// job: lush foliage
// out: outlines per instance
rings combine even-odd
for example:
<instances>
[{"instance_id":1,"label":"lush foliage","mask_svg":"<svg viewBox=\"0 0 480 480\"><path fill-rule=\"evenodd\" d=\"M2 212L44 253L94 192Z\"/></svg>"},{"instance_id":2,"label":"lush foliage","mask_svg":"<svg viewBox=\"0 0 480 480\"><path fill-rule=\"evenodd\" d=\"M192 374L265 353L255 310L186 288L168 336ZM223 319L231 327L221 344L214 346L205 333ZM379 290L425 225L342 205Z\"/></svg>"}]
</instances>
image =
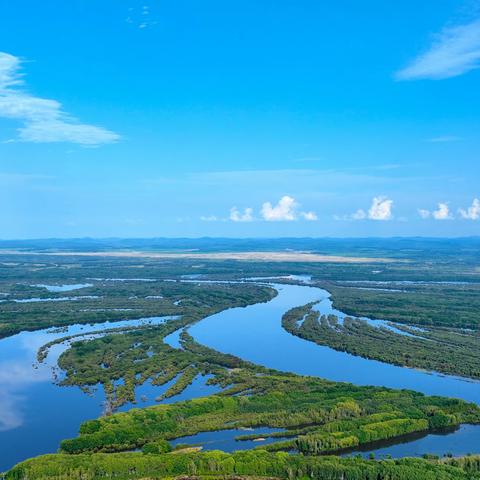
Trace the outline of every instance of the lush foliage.
<instances>
[{"instance_id":1,"label":"lush foliage","mask_svg":"<svg viewBox=\"0 0 480 480\"><path fill-rule=\"evenodd\" d=\"M47 455L23 462L7 473L6 480L97 480L109 478L120 480L160 479L177 477L202 478L239 478L265 478L337 480L471 480L479 479L480 457L474 457L451 461L430 461L419 459L388 460L376 462L357 458L322 457L294 455L257 450L229 454L218 451L200 453L182 454L144 455L135 453L125 454L63 455Z\"/></svg>"},{"instance_id":2,"label":"lush foliage","mask_svg":"<svg viewBox=\"0 0 480 480\"><path fill-rule=\"evenodd\" d=\"M386 327L372 326L363 320L346 317L341 323L335 315L324 316L312 309L312 304L292 309L283 316L282 324L288 332L310 341L356 355L398 365L435 371L478 379L480 375L480 337L473 332L441 328L430 327L419 330L395 324L396 332Z\"/></svg>"},{"instance_id":3,"label":"lush foliage","mask_svg":"<svg viewBox=\"0 0 480 480\"><path fill-rule=\"evenodd\" d=\"M329 282L323 284L332 295L333 302L336 308L351 315L383 319L407 324L477 329L480 324L480 284L476 283L438 283L416 284L394 283L379 283L371 282L365 283L350 284L342 283L336 284Z\"/></svg>"},{"instance_id":4,"label":"lush foliage","mask_svg":"<svg viewBox=\"0 0 480 480\"><path fill-rule=\"evenodd\" d=\"M237 359L235 369L217 369L216 381L227 388L222 394L167 405L163 404L142 409L134 409L84 423L77 438L62 441L61 448L66 453L105 451L109 452L131 450L159 440L168 440L201 432L220 430L228 428L269 426L287 429L282 435L290 438L264 447L270 450L285 449L295 449L305 453L325 453L356 446L370 442L462 423L480 423L480 407L459 400L425 396L415 392L369 387L357 387L347 384L329 382L313 377L301 377L262 369ZM193 341L188 338L184 344L187 348ZM232 357L227 356L223 360L228 363ZM223 354L218 354L220 365Z\"/></svg>"}]
</instances>

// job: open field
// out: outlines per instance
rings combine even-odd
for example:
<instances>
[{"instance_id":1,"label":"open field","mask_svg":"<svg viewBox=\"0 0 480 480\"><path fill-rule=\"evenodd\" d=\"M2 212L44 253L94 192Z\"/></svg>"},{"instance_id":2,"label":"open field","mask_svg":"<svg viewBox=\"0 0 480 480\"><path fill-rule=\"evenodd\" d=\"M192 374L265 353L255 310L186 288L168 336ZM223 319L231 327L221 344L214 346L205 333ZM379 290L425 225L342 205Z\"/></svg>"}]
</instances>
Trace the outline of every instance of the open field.
<instances>
[{"instance_id":1,"label":"open field","mask_svg":"<svg viewBox=\"0 0 480 480\"><path fill-rule=\"evenodd\" d=\"M30 254L38 255L100 257L146 258L169 259L218 260L256 261L279 262L329 263L389 263L394 260L383 258L354 257L334 255L325 255L308 252L282 252L272 251L258 252L254 251L240 252L196 253L179 253L136 251L110 251L106 252L102 251L84 252L79 251L75 252L37 252L31 251ZM15 250L4 250L0 252L6 255L25 255L27 252Z\"/></svg>"}]
</instances>

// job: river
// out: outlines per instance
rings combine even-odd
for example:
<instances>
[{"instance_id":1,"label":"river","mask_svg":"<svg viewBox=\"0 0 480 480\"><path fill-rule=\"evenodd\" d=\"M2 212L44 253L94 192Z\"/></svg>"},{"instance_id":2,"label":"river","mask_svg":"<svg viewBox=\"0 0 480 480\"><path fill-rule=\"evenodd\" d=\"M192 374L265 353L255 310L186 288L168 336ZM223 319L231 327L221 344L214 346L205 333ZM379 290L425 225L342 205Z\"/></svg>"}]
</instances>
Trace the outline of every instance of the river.
<instances>
[{"instance_id":1,"label":"river","mask_svg":"<svg viewBox=\"0 0 480 480\"><path fill-rule=\"evenodd\" d=\"M306 285L272 284L279 294L271 301L242 308L232 308L211 316L192 326L189 331L198 342L225 353L230 353L264 366L303 375L313 375L336 381L345 381L360 385L374 385L417 390L427 394L457 397L480 404L480 383L459 378L414 370L365 359L317 345L289 334L281 326L282 315L291 308L314 301L320 302L316 307L323 313L343 314L333 309L328 291ZM22 333L0 340L0 471L7 469L19 461L42 453L55 452L61 440L77 435L79 424L87 419L98 417L103 412L104 392L100 387L87 395L76 387L58 387L53 381L53 372L58 373L55 367L58 357L69 345L61 344L54 346L43 364L37 365L36 356L39 347L55 339L79 333L92 334L106 328L136 326L145 323L161 323L169 318L154 317L146 319L90 325L74 325L62 330L49 329ZM449 435L436 435L434 439L435 452L451 452L455 454L480 453L480 426L464 426ZM425 435L424 445L419 447L420 438L406 439L400 445L380 446L376 449L381 455L406 456L429 452L422 450L432 444ZM205 384L208 378L197 377L191 386L181 394L168 400L170 402L216 393L219 389ZM169 384L159 387L147 383L137 389L138 407L155 404L154 398L168 389ZM176 336L172 335L171 342L177 347ZM124 405L120 410L127 410L134 405ZM235 446L235 442L229 441L228 445Z\"/></svg>"}]
</instances>

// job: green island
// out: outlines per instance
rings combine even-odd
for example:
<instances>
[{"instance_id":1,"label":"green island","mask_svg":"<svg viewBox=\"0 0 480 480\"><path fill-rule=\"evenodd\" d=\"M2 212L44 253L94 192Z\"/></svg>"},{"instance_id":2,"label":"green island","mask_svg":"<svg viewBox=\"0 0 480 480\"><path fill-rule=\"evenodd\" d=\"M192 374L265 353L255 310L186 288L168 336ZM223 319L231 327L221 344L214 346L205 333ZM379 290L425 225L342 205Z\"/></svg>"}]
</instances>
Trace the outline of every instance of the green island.
<instances>
[{"instance_id":1,"label":"green island","mask_svg":"<svg viewBox=\"0 0 480 480\"><path fill-rule=\"evenodd\" d=\"M349 315L383 319L401 323L422 326L433 326L449 328L468 329L477 330L480 320L478 313L480 306L480 284L473 274L470 279L464 277L457 283L430 283L434 280L419 275L419 280L408 283L389 281L383 283L381 279L371 279L366 282L361 280L356 283L346 283L341 280L333 282L319 282L331 293L334 306Z\"/></svg>"},{"instance_id":2,"label":"green island","mask_svg":"<svg viewBox=\"0 0 480 480\"><path fill-rule=\"evenodd\" d=\"M314 309L314 305L310 304L290 310L283 316L282 325L288 332L310 341L355 355L397 365L456 375L476 379L480 379L480 338L476 332L458 329L448 329L444 327L425 327L421 329L395 324L395 332L386 326L378 327L369 325L365 320L347 317L341 322L336 315L322 315Z\"/></svg>"}]
</instances>

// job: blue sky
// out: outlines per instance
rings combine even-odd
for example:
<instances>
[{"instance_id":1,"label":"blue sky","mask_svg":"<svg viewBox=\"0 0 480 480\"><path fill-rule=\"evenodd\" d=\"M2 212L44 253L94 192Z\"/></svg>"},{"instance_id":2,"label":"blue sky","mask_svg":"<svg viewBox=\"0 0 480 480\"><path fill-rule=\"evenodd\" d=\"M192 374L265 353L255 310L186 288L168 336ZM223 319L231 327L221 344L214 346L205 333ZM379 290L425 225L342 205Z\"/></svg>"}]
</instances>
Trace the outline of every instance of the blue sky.
<instances>
[{"instance_id":1,"label":"blue sky","mask_svg":"<svg viewBox=\"0 0 480 480\"><path fill-rule=\"evenodd\" d=\"M455 236L480 234L480 94L480 2L472 0L336 1L301 0L183 1L84 0L0 2L0 238L143 236L358 236L422 235Z\"/></svg>"}]
</instances>

